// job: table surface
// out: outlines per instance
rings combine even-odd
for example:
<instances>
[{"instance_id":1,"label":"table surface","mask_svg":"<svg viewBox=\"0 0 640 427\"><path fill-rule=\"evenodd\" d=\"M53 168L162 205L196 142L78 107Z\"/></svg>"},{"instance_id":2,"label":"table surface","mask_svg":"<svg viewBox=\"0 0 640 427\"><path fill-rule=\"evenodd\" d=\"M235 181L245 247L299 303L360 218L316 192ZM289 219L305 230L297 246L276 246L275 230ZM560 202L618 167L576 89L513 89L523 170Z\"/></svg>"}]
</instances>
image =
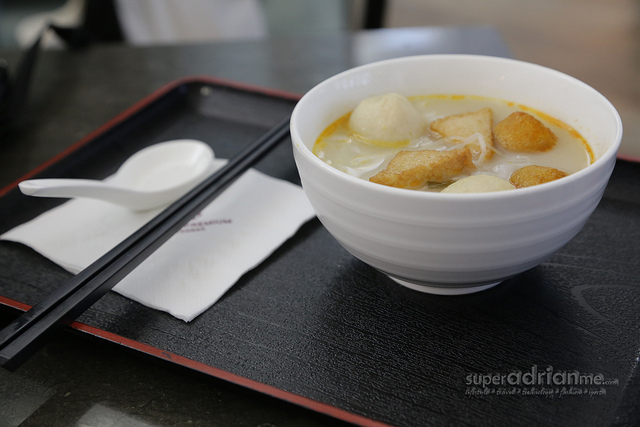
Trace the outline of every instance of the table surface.
<instances>
[{"instance_id":1,"label":"table surface","mask_svg":"<svg viewBox=\"0 0 640 427\"><path fill-rule=\"evenodd\" d=\"M390 57L427 53L476 53L503 56L511 55L502 38L491 28L425 28L322 35L257 41L140 48L115 45L94 46L84 51L46 51L40 57L25 119L18 127L0 134L0 188L4 187L90 133L138 101L164 85L185 76L207 75L301 94L329 76L356 65ZM12 411L0 410L0 417L10 414L16 425L74 425L80 421L89 425L112 422L122 425L309 425L344 425L342 421L174 365L161 362L122 347L94 340L69 332L58 335L15 373L0 371L0 406ZM15 316L15 312L3 308L0 312L0 327ZM12 65L17 62L20 53L11 51L2 54Z\"/></svg>"}]
</instances>

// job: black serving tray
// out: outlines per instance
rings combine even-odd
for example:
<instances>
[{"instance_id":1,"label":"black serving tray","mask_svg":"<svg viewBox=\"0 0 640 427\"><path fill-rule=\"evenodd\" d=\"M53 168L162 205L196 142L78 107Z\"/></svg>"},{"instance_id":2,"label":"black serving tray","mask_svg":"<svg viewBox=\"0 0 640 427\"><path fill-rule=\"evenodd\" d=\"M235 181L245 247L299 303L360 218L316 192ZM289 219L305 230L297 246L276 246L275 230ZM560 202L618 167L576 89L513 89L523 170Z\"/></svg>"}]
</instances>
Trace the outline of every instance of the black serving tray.
<instances>
[{"instance_id":1,"label":"black serving tray","mask_svg":"<svg viewBox=\"0 0 640 427\"><path fill-rule=\"evenodd\" d=\"M619 160L604 198L581 233L549 261L492 289L472 295L451 297L422 294L402 287L346 253L315 219L302 227L299 232L258 267L246 274L218 303L188 324L163 312L152 310L111 291L75 322L71 328L185 367L262 392L359 425L559 425L574 426L639 424L640 389L637 360L640 343L640 213L640 164ZM217 156L228 158L291 112L298 96L202 77L180 80L149 96L29 175L33 177L73 177L102 178L114 172L124 160L144 146L176 138L196 138L211 144ZM0 303L19 315L69 278L70 274L25 246L0 241ZM0 192L0 233L7 230L62 202L21 196L14 183ZM289 142L284 142L255 167L267 174L299 183ZM607 383L570 386L568 382L545 383L556 372L558 381L570 371L592 380L600 373ZM526 382L541 372L537 382Z\"/></svg>"}]
</instances>

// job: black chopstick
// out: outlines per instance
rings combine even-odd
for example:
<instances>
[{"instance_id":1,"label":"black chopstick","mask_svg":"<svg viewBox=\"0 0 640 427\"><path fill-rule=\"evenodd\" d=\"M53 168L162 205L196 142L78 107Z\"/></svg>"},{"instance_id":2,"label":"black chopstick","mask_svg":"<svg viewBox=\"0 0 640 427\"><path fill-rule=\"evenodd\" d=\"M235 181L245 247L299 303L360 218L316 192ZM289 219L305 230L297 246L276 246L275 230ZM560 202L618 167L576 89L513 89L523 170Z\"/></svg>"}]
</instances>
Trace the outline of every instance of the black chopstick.
<instances>
[{"instance_id":1,"label":"black chopstick","mask_svg":"<svg viewBox=\"0 0 640 427\"><path fill-rule=\"evenodd\" d=\"M172 204L130 236L51 294L0 331L0 365L11 371L21 365L43 342L55 325L69 324L105 294L218 196L240 176L258 161L288 135L289 117L287 117L254 142L243 149L218 170L184 196Z\"/></svg>"}]
</instances>

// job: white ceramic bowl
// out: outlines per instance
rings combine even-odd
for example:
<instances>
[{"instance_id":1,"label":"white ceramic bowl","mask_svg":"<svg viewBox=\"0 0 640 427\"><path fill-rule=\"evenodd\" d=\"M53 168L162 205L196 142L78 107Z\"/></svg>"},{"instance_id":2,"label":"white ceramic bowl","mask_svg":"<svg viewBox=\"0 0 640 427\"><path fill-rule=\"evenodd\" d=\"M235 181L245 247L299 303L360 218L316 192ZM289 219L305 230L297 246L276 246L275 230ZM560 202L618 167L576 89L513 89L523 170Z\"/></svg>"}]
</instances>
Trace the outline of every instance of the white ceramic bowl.
<instances>
[{"instance_id":1,"label":"white ceramic bowl","mask_svg":"<svg viewBox=\"0 0 640 427\"><path fill-rule=\"evenodd\" d=\"M321 83L304 95L295 108L291 120L291 132L295 159L304 190L321 222L343 247L356 257L406 286L427 292L442 294L463 294L485 289L541 263L550 257L578 233L600 201L615 163L616 154L622 137L622 125L618 113L608 100L588 85L562 73L538 65L502 58L468 55L427 55L388 60L361 66L341 73ZM589 167L562 179L541 185L511 191L469 194L444 194L394 188L369 182L346 174L328 165L315 156L311 150L319 134L331 123L354 108L363 98L395 91L404 95L451 94L477 95L513 101L547 113L574 127L590 144L596 159Z\"/></svg>"}]
</instances>

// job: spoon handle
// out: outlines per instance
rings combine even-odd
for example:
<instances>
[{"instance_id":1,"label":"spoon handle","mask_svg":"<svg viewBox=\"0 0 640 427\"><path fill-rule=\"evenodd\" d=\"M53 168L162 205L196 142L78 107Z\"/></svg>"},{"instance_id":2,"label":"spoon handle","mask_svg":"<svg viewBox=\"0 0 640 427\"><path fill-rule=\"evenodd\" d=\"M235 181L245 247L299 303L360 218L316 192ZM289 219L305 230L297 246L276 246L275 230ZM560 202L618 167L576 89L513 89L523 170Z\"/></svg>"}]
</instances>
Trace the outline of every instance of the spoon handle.
<instances>
[{"instance_id":1,"label":"spoon handle","mask_svg":"<svg viewBox=\"0 0 640 427\"><path fill-rule=\"evenodd\" d=\"M36 179L21 181L18 185L21 192L26 195L38 197L60 197L64 198L77 197L86 197L91 196L95 189L99 188L102 190L109 187L100 181L81 179Z\"/></svg>"},{"instance_id":2,"label":"spoon handle","mask_svg":"<svg viewBox=\"0 0 640 427\"><path fill-rule=\"evenodd\" d=\"M37 197L62 198L85 198L104 201L138 210L145 210L154 207L158 205L158 197L148 198L142 198L134 191L97 180L77 179L55 179L39 179L22 181L18 185L21 192L26 195Z\"/></svg>"}]
</instances>

